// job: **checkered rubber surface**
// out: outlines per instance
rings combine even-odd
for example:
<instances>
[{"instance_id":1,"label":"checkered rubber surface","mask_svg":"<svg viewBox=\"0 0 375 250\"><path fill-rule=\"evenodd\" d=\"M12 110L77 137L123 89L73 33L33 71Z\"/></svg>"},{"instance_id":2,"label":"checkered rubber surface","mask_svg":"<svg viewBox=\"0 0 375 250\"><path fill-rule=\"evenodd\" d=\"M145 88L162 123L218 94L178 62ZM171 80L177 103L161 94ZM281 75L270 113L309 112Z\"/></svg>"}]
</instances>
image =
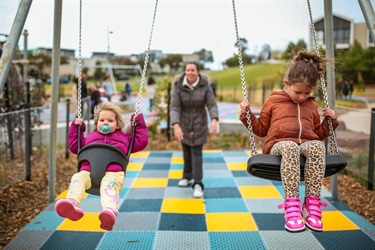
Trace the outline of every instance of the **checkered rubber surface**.
<instances>
[{"instance_id":1,"label":"checkered rubber surface","mask_svg":"<svg viewBox=\"0 0 375 250\"><path fill-rule=\"evenodd\" d=\"M246 165L250 152L242 150L236 151L217 151L204 151L204 197L200 199L193 198L191 186L183 188L176 186L182 174L183 162L182 153L175 151L164 151L142 152L132 155L128 168L124 185L120 194L120 213L112 231L100 230L98 217L101 207L98 196L87 195L80 205L86 213L81 220L75 222L59 217L54 210L54 202L50 205L21 230L14 240L4 249L140 249L159 249L163 250L174 249L223 249L227 250L252 249L375 249L375 226L351 210L342 201L330 201L331 194L323 187L322 198L328 205L323 211L324 232L319 233L306 230L299 233L290 233L285 231L284 226L283 210L277 209L277 205L283 203L283 192L281 183L252 177L246 171ZM65 197L66 191L58 196L59 199ZM304 193L304 187L301 183L301 197Z\"/></svg>"}]
</instances>

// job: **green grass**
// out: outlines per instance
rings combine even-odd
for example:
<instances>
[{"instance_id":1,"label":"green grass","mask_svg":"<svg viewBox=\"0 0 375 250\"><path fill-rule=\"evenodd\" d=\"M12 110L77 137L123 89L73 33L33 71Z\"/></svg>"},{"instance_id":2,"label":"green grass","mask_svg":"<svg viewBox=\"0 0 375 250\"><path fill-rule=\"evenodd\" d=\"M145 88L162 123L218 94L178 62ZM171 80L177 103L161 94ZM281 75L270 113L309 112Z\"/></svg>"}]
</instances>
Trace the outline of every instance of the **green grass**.
<instances>
[{"instance_id":1,"label":"green grass","mask_svg":"<svg viewBox=\"0 0 375 250\"><path fill-rule=\"evenodd\" d=\"M245 65L244 67L245 81L247 86L251 85L254 86L260 86L263 81L276 83L281 80L285 73L286 67L286 63L281 63L279 64L267 64ZM240 67L232 67L226 69L222 71L210 71L204 72L208 75L214 79L216 83L220 86L232 87L237 86L241 87Z\"/></svg>"}]
</instances>

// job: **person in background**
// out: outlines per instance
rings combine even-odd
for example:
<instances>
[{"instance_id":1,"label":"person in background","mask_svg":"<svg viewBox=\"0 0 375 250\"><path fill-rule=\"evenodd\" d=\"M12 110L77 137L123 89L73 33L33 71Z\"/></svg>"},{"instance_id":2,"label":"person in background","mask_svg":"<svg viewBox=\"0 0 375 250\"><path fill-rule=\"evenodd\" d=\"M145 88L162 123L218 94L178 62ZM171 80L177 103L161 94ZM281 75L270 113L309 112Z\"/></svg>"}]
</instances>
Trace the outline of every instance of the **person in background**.
<instances>
[{"instance_id":1,"label":"person in background","mask_svg":"<svg viewBox=\"0 0 375 250\"><path fill-rule=\"evenodd\" d=\"M128 83L130 82L126 82L125 88L126 98L129 100L131 96L132 90L132 88L130 84Z\"/></svg>"},{"instance_id":2,"label":"person in background","mask_svg":"<svg viewBox=\"0 0 375 250\"><path fill-rule=\"evenodd\" d=\"M285 209L285 230L293 232L305 230L305 225L313 231L323 231L322 214L321 206L328 206L320 199L322 183L325 173L325 156L326 152L323 140L330 135L329 117L335 130L339 124L335 111L329 108L323 108L324 119L321 123L317 104L312 94L313 90L319 79L325 75L323 66L328 60L322 58L314 52L309 52L302 49L294 58L289 68L284 84L285 89L273 92L265 103L258 118L251 112L249 100L244 99L240 104L241 112L240 119L247 129L248 125L247 113L249 113L254 134L260 137L266 137L262 150L263 154L281 155L281 164L280 169L283 188L285 196L285 202L277 207ZM305 196L303 206L299 198L300 172L300 155L306 156L305 171Z\"/></svg>"},{"instance_id":3,"label":"person in background","mask_svg":"<svg viewBox=\"0 0 375 250\"><path fill-rule=\"evenodd\" d=\"M111 79L109 75L105 75L103 79L102 86L102 88L104 88L108 101L111 101L111 98L113 95L114 94L112 88L112 84Z\"/></svg>"},{"instance_id":4,"label":"person in background","mask_svg":"<svg viewBox=\"0 0 375 250\"><path fill-rule=\"evenodd\" d=\"M98 105L95 111L94 122L95 130L89 133L86 139L84 136L85 126L82 119L78 118L72 122L69 130L68 141L69 149L73 154L78 154L78 126L81 126L80 135L82 147L89 144L96 143L104 143L112 145L118 148L126 155L128 151L132 135L130 132L123 132L124 122L122 116L120 107L110 102L105 102ZM118 214L119 196L124 180L125 174L120 164L112 163L107 166L105 174L101 182L100 189L100 201L103 208L99 215L99 219L101 222L100 227L105 230L112 230ZM84 215L84 211L80 208L80 204L85 194L85 190L91 188L90 167L89 161L84 161L81 165L80 171L72 176L67 195L65 199L59 199L55 205L55 209L59 216L75 221L80 220ZM138 114L135 118L137 125L132 152L133 153L143 150L148 145L148 130L144 118L142 114Z\"/></svg>"},{"instance_id":5,"label":"person in background","mask_svg":"<svg viewBox=\"0 0 375 250\"><path fill-rule=\"evenodd\" d=\"M175 79L170 108L171 126L173 127L176 140L182 144L184 163L183 175L181 180L179 181L178 186L183 187L193 184L193 196L200 199L204 194L204 185L202 181L203 177L203 161L202 156L203 144L207 142L207 138L209 130L208 125L207 109L211 118L210 129L213 134L216 134L219 117L218 107L212 89L206 76L200 74L199 66L196 62L191 62L186 65L185 71L182 75Z\"/></svg>"},{"instance_id":6,"label":"person in background","mask_svg":"<svg viewBox=\"0 0 375 250\"><path fill-rule=\"evenodd\" d=\"M154 106L154 99L156 95L157 85L155 80L151 75L148 79L148 81L146 87L147 96L149 99L149 110L152 111Z\"/></svg>"}]
</instances>

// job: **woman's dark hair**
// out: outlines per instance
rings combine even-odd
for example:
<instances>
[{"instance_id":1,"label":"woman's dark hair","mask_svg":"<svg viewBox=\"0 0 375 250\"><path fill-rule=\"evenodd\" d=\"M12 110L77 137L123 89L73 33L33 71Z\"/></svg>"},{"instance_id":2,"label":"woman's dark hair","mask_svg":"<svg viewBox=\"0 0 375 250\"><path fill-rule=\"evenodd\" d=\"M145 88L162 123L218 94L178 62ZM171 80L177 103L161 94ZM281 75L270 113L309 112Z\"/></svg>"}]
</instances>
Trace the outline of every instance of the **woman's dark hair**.
<instances>
[{"instance_id":1,"label":"woman's dark hair","mask_svg":"<svg viewBox=\"0 0 375 250\"><path fill-rule=\"evenodd\" d=\"M200 72L200 67L199 63L195 62L188 62L186 65L192 64L196 66L198 72L199 70Z\"/></svg>"},{"instance_id":2,"label":"woman's dark hair","mask_svg":"<svg viewBox=\"0 0 375 250\"><path fill-rule=\"evenodd\" d=\"M312 88L317 85L317 81L324 77L324 69L323 67L325 63L329 61L329 60L321 58L316 52L309 52L303 49L295 56L287 74L287 79L291 85L292 85L298 82L301 82L310 84Z\"/></svg>"}]
</instances>

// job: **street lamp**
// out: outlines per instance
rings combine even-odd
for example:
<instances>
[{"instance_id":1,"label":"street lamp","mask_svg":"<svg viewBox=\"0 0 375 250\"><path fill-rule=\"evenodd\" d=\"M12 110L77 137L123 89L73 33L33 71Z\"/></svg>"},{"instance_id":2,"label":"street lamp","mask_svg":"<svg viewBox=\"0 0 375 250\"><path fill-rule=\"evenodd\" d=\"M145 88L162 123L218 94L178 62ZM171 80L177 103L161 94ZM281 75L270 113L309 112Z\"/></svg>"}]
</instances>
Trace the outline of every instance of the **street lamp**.
<instances>
[{"instance_id":1,"label":"street lamp","mask_svg":"<svg viewBox=\"0 0 375 250\"><path fill-rule=\"evenodd\" d=\"M109 64L110 62L110 34L113 34L113 31L110 31L108 25L107 28L107 59Z\"/></svg>"}]
</instances>

